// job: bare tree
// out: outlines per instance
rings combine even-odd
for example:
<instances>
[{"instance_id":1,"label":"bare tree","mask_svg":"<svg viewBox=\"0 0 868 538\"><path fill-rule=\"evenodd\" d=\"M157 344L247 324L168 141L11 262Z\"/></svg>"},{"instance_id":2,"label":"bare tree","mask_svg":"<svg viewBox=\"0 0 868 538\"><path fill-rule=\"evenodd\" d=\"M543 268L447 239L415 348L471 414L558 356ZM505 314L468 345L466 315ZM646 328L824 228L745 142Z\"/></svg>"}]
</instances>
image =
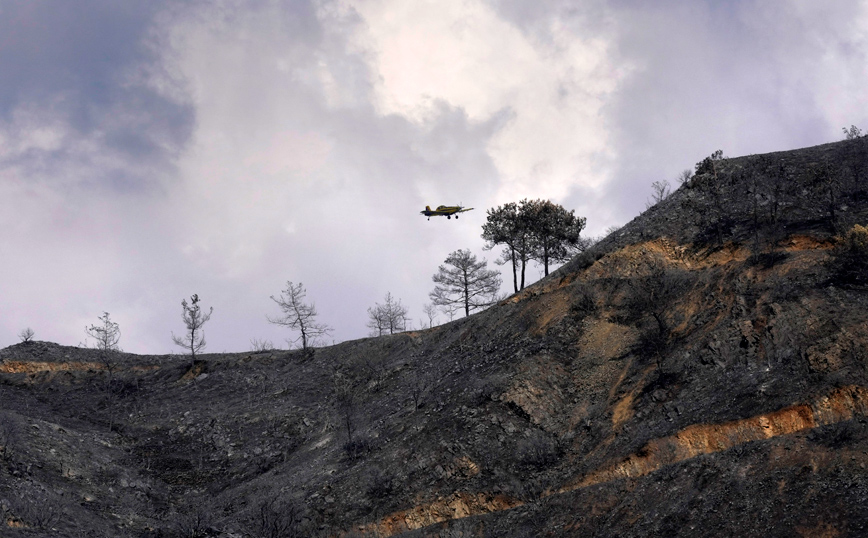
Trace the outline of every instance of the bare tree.
<instances>
[{"instance_id":1,"label":"bare tree","mask_svg":"<svg viewBox=\"0 0 868 538\"><path fill-rule=\"evenodd\" d=\"M693 175L692 171L689 169L685 169L677 176L677 180L680 185L684 185L692 179Z\"/></svg>"},{"instance_id":2,"label":"bare tree","mask_svg":"<svg viewBox=\"0 0 868 538\"><path fill-rule=\"evenodd\" d=\"M109 411L109 431L112 431L119 388L115 381L115 372L119 369L120 365L116 354L119 350L118 342L121 336L121 332L117 323L111 321L109 312L105 312L98 318L102 324L85 327L86 334L95 340L94 348L99 350L100 359L108 376L103 385L108 403L106 407Z\"/></svg>"},{"instance_id":3,"label":"bare tree","mask_svg":"<svg viewBox=\"0 0 868 538\"><path fill-rule=\"evenodd\" d=\"M274 318L266 316L269 322L286 327L292 330L299 331L300 335L294 342L301 340L302 349L306 350L315 344L317 338L330 333L331 327L317 322L316 318L318 314L313 303L308 304L304 302L306 291L301 282L295 285L289 280L286 289L277 297L271 295L271 299L276 302L283 312L283 316Z\"/></svg>"},{"instance_id":4,"label":"bare tree","mask_svg":"<svg viewBox=\"0 0 868 538\"><path fill-rule=\"evenodd\" d=\"M346 431L347 438L346 449L352 455L355 449L354 444L354 435L357 426L356 417L359 405L359 395L358 380L353 376L341 371L337 371L333 376L333 387L335 402L340 419Z\"/></svg>"},{"instance_id":5,"label":"bare tree","mask_svg":"<svg viewBox=\"0 0 868 538\"><path fill-rule=\"evenodd\" d=\"M17 425L10 412L3 411L0 415L0 460L4 461L8 460L12 451L12 447L15 445L18 438L18 430Z\"/></svg>"},{"instance_id":6,"label":"bare tree","mask_svg":"<svg viewBox=\"0 0 868 538\"><path fill-rule=\"evenodd\" d=\"M850 140L859 138L862 136L862 132L860 128L856 127L855 125L851 125L850 129L842 128L846 140Z\"/></svg>"},{"instance_id":7,"label":"bare tree","mask_svg":"<svg viewBox=\"0 0 868 538\"><path fill-rule=\"evenodd\" d=\"M193 294L189 305L185 299L181 301L182 309L182 318L187 329L182 337L176 336L172 333L173 342L177 345L185 349L190 351L191 359L191 367L195 362L196 354L200 351L205 348L206 344L202 327L210 318L213 312L212 306L206 315L202 310L199 304L199 299L197 294Z\"/></svg>"},{"instance_id":8,"label":"bare tree","mask_svg":"<svg viewBox=\"0 0 868 538\"><path fill-rule=\"evenodd\" d=\"M252 525L258 536L265 538L288 538L302 536L299 529L302 519L302 513L298 506L290 502L280 502L276 499L268 499L260 502L258 511L255 515Z\"/></svg>"},{"instance_id":9,"label":"bare tree","mask_svg":"<svg viewBox=\"0 0 868 538\"><path fill-rule=\"evenodd\" d=\"M721 150L717 150L696 164L695 176L706 176L701 188L708 197L710 203L696 208L699 214L700 222L713 233L718 245L723 243L724 231L728 217L723 198L723 186L719 173L726 158Z\"/></svg>"},{"instance_id":10,"label":"bare tree","mask_svg":"<svg viewBox=\"0 0 868 538\"><path fill-rule=\"evenodd\" d=\"M448 312L459 306L463 307L466 316L469 316L471 310L490 306L496 302L497 294L501 284L501 278L498 272L486 268L486 260L479 261L469 250L459 250L451 253L445 261L446 265L439 266L438 273L433 276L433 280L436 284L435 289L429 295L433 304L443 307Z\"/></svg>"},{"instance_id":11,"label":"bare tree","mask_svg":"<svg viewBox=\"0 0 868 538\"><path fill-rule=\"evenodd\" d=\"M121 334L118 323L111 322L109 312L104 312L103 316L98 317L102 325L93 325L84 328L87 335L95 340L96 342L94 347L102 352L102 355L106 355L111 352L119 350L118 344Z\"/></svg>"},{"instance_id":12,"label":"bare tree","mask_svg":"<svg viewBox=\"0 0 868 538\"><path fill-rule=\"evenodd\" d=\"M386 334L393 334L407 329L407 319L408 309L401 302L399 298L396 302L388 291L383 304L376 303L374 307L368 308L369 321L367 326L373 330L373 335L378 336Z\"/></svg>"},{"instance_id":13,"label":"bare tree","mask_svg":"<svg viewBox=\"0 0 868 538\"><path fill-rule=\"evenodd\" d=\"M649 314L654 321L654 330L647 334L642 343L646 352L655 357L659 364L662 359L662 353L673 329L677 313L673 307L679 298L688 292L690 285L690 278L687 272L677 267L668 265L662 260L654 258L648 260L643 272L630 281L630 291L627 296L625 305L632 318L640 321Z\"/></svg>"},{"instance_id":14,"label":"bare tree","mask_svg":"<svg viewBox=\"0 0 868 538\"><path fill-rule=\"evenodd\" d=\"M19 332L18 336L22 343L30 343L35 335L35 332L29 327Z\"/></svg>"},{"instance_id":15,"label":"bare tree","mask_svg":"<svg viewBox=\"0 0 868 538\"><path fill-rule=\"evenodd\" d=\"M437 310L434 304L426 303L423 307L423 311L427 317L428 323L428 328L432 327L437 318Z\"/></svg>"},{"instance_id":16,"label":"bare tree","mask_svg":"<svg viewBox=\"0 0 868 538\"><path fill-rule=\"evenodd\" d=\"M652 198L646 204L646 209L647 209L666 199L672 190L668 181L664 179L652 182Z\"/></svg>"}]
</instances>

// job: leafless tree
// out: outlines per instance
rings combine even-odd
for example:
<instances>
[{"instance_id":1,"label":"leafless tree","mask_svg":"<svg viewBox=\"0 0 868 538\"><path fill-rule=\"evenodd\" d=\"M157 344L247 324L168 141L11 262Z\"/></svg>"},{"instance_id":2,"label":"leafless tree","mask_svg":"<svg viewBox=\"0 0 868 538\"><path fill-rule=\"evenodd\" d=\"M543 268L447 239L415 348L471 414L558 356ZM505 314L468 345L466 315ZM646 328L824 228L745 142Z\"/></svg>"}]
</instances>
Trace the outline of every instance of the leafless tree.
<instances>
[{"instance_id":1,"label":"leafless tree","mask_svg":"<svg viewBox=\"0 0 868 538\"><path fill-rule=\"evenodd\" d=\"M399 298L396 302L388 291L383 304L376 303L374 307L368 308L369 321L367 325L373 331L372 334L376 336L381 336L385 334L393 334L407 329L407 319L408 309L401 302Z\"/></svg>"},{"instance_id":2,"label":"leafless tree","mask_svg":"<svg viewBox=\"0 0 868 538\"><path fill-rule=\"evenodd\" d=\"M431 374L419 368L415 368L410 372L409 379L409 391L414 405L414 409L419 409L424 403L423 399L426 392L431 388L432 382L432 378Z\"/></svg>"},{"instance_id":3,"label":"leafless tree","mask_svg":"<svg viewBox=\"0 0 868 538\"><path fill-rule=\"evenodd\" d=\"M329 334L332 329L328 325L316 322L316 318L318 314L313 303L308 304L304 302L306 291L301 282L295 285L289 280L286 289L277 297L273 296L269 297L275 301L283 312L282 316L274 318L267 315L268 322L287 327L292 330L299 331L300 336L294 342L301 340L302 349L306 350L316 343L317 338Z\"/></svg>"},{"instance_id":4,"label":"leafless tree","mask_svg":"<svg viewBox=\"0 0 868 538\"><path fill-rule=\"evenodd\" d=\"M850 140L859 138L864 135L862 135L862 130L854 125L851 125L849 129L845 128L842 128L846 140Z\"/></svg>"},{"instance_id":5,"label":"leafless tree","mask_svg":"<svg viewBox=\"0 0 868 538\"><path fill-rule=\"evenodd\" d=\"M172 333L173 342L177 345L185 349L190 351L191 359L191 366L194 364L197 353L206 347L206 343L202 327L210 318L213 312L212 306L206 315L202 310L199 304L199 299L197 294L193 294L189 305L185 299L181 301L182 309L182 318L187 329L182 337L176 336Z\"/></svg>"},{"instance_id":6,"label":"leafless tree","mask_svg":"<svg viewBox=\"0 0 868 538\"><path fill-rule=\"evenodd\" d=\"M104 312L103 316L98 317L102 325L93 325L85 328L86 334L92 338L96 341L94 348L99 349L104 356L111 352L119 350L118 344L121 334L118 323L111 322L109 312Z\"/></svg>"},{"instance_id":7,"label":"leafless tree","mask_svg":"<svg viewBox=\"0 0 868 538\"><path fill-rule=\"evenodd\" d=\"M828 214L829 224L833 231L838 232L838 223L837 208L839 204L842 188L842 179L831 170L828 165L824 164L813 169L813 178L814 184L818 186L820 191L818 202L825 204Z\"/></svg>"},{"instance_id":8,"label":"leafless tree","mask_svg":"<svg viewBox=\"0 0 868 538\"><path fill-rule=\"evenodd\" d=\"M720 173L726 158L721 150L717 150L696 164L696 176L703 176L704 179L701 184L701 190L708 196L708 203L695 206L693 210L697 212L701 225L706 228L707 233L712 233L718 245L723 244L724 232L729 217L724 202L723 182Z\"/></svg>"},{"instance_id":9,"label":"leafless tree","mask_svg":"<svg viewBox=\"0 0 868 538\"><path fill-rule=\"evenodd\" d=\"M486 268L486 260L479 261L469 250L459 250L451 253L445 261L446 265L439 266L438 272L433 276L433 280L436 284L435 289L429 295L433 304L443 307L448 313L458 306L463 307L466 316L469 316L471 310L487 307L495 303L501 283L501 278L498 272Z\"/></svg>"},{"instance_id":10,"label":"leafless tree","mask_svg":"<svg viewBox=\"0 0 868 538\"><path fill-rule=\"evenodd\" d=\"M118 323L111 321L109 312L105 312L98 318L102 324L85 327L86 334L95 340L94 348L99 350L100 361L108 375L104 385L105 396L109 403L106 407L109 411L109 432L113 428L117 397L120 388L115 381L115 374L120 366L117 353L120 349L118 345L121 334Z\"/></svg>"},{"instance_id":11,"label":"leafless tree","mask_svg":"<svg viewBox=\"0 0 868 538\"><path fill-rule=\"evenodd\" d=\"M12 447L16 442L18 437L17 433L18 431L16 423L9 412L0 413L0 460L8 460L9 457L12 451Z\"/></svg>"},{"instance_id":12,"label":"leafless tree","mask_svg":"<svg viewBox=\"0 0 868 538\"><path fill-rule=\"evenodd\" d=\"M433 327L433 325L437 318L437 310L434 304L426 303L423 307L423 311L427 317L428 327L429 328Z\"/></svg>"},{"instance_id":13,"label":"leafless tree","mask_svg":"<svg viewBox=\"0 0 868 538\"><path fill-rule=\"evenodd\" d=\"M35 335L35 332L29 327L19 332L18 336L22 343L30 343Z\"/></svg>"},{"instance_id":14,"label":"leafless tree","mask_svg":"<svg viewBox=\"0 0 868 538\"><path fill-rule=\"evenodd\" d=\"M280 503L275 499L263 500L259 505L259 510L253 522L253 527L260 538L288 538L302 536L299 529L302 518L302 512L294 503Z\"/></svg>"},{"instance_id":15,"label":"leafless tree","mask_svg":"<svg viewBox=\"0 0 868 538\"><path fill-rule=\"evenodd\" d=\"M354 436L356 429L357 415L359 404L359 394L358 381L355 376L345 372L337 371L333 377L333 387L336 407L341 421L345 429L347 437L346 449L352 456L356 448L354 444L355 440Z\"/></svg>"},{"instance_id":16,"label":"leafless tree","mask_svg":"<svg viewBox=\"0 0 868 538\"><path fill-rule=\"evenodd\" d=\"M664 179L652 182L652 197L650 201L646 202L646 209L647 209L666 199L672 190L668 181Z\"/></svg>"},{"instance_id":17,"label":"leafless tree","mask_svg":"<svg viewBox=\"0 0 868 538\"><path fill-rule=\"evenodd\" d=\"M683 185L690 181L693 176L693 172L689 169L685 169L676 177L680 185Z\"/></svg>"}]
</instances>

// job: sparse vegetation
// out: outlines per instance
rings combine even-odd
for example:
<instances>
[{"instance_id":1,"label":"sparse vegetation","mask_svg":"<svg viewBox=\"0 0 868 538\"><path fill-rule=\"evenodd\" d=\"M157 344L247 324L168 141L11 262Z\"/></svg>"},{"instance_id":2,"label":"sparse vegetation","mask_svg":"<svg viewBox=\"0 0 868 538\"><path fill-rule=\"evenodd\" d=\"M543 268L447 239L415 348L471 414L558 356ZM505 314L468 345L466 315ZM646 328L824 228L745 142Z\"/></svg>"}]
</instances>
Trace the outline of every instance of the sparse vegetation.
<instances>
[{"instance_id":1,"label":"sparse vegetation","mask_svg":"<svg viewBox=\"0 0 868 538\"><path fill-rule=\"evenodd\" d=\"M274 350L275 348L273 344L270 340L254 338L250 340L251 350L255 353L262 353Z\"/></svg>"},{"instance_id":2,"label":"sparse vegetation","mask_svg":"<svg viewBox=\"0 0 868 538\"><path fill-rule=\"evenodd\" d=\"M299 332L299 337L292 342L301 341L303 351L307 350L317 343L319 338L331 333L331 327L316 320L318 314L314 303L305 303L306 291L302 283L294 284L288 280L286 289L277 297L273 296L269 297L279 306L283 313L281 317L274 317L267 316L268 322L280 325Z\"/></svg>"},{"instance_id":3,"label":"sparse vegetation","mask_svg":"<svg viewBox=\"0 0 868 538\"><path fill-rule=\"evenodd\" d=\"M660 210L640 216L551 279L482 314L431 330L350 341L317 351L317 360L295 360L303 353L232 353L208 355L207 375L189 384L186 365L162 357L116 353L118 392L107 392L100 350L39 342L0 349L0 532L3 536L258 537L293 536L632 536L752 536L857 534L868 522L861 500L868 498L865 371L868 366L865 283L868 229L864 226L868 197L854 176L863 140L785 154L734 159L718 169L719 200L733 222L719 246L695 245L696 236L713 232L714 219L695 221L714 201L707 188L714 175L700 175ZM841 181L836 215L843 230L833 244L824 192L813 174L823 166ZM774 181L787 189L776 198ZM772 224L782 233L770 242Z\"/></svg>"},{"instance_id":4,"label":"sparse vegetation","mask_svg":"<svg viewBox=\"0 0 868 538\"><path fill-rule=\"evenodd\" d=\"M695 175L710 174L716 176L719 169L719 165L725 158L722 151L718 149L698 163L695 165Z\"/></svg>"}]
</instances>

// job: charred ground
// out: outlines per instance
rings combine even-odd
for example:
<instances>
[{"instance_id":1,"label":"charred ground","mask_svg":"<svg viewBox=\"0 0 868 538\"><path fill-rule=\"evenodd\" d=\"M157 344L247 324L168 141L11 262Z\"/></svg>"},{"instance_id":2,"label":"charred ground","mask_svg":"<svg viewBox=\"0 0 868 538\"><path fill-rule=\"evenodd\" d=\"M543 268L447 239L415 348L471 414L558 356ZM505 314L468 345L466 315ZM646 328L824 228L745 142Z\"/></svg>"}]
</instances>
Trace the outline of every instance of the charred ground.
<instances>
[{"instance_id":1,"label":"charred ground","mask_svg":"<svg viewBox=\"0 0 868 538\"><path fill-rule=\"evenodd\" d=\"M34 341L0 350L0 528L5 536L721 536L858 536L866 534L868 487L868 329L866 288L840 268L841 238L856 224L868 223L868 139L860 139L800 150L724 160L540 283L479 314L428 330L349 342L307 353L301 351L202 355L195 364L181 356L102 355L97 351Z\"/></svg>"}]
</instances>

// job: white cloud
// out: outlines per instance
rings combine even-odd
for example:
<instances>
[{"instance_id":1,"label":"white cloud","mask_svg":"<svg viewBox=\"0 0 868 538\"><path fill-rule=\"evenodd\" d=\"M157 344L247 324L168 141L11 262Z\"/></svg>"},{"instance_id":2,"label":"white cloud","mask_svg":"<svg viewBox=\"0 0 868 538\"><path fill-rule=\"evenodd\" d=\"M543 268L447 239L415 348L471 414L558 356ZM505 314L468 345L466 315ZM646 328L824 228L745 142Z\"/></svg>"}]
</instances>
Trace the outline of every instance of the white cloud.
<instances>
[{"instance_id":1,"label":"white cloud","mask_svg":"<svg viewBox=\"0 0 868 538\"><path fill-rule=\"evenodd\" d=\"M546 40L536 40L499 16L486 2L451 0L435 2L361 2L353 4L365 22L367 31L359 37L373 52L378 109L384 113L396 113L422 124L436 111L435 104L441 100L466 111L471 120L482 121L501 111L509 111L510 118L487 146L501 177L498 191L487 200L499 203L524 197L563 199L574 186L600 187L607 178L587 164L598 154L606 152L607 132L600 110L627 70L608 67L607 41L599 37L584 39L555 20L550 20Z\"/></svg>"}]
</instances>

